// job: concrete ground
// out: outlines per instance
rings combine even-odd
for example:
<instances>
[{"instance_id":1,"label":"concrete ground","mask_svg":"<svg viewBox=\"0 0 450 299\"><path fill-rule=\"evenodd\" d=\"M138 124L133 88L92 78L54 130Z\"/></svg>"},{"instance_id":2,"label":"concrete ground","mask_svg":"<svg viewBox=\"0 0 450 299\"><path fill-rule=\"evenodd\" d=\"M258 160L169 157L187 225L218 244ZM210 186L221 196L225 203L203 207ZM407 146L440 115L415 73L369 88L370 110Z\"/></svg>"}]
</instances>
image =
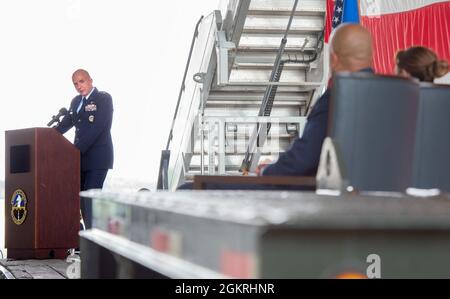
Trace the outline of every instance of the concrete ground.
<instances>
[{"instance_id":1,"label":"concrete ground","mask_svg":"<svg viewBox=\"0 0 450 299\"><path fill-rule=\"evenodd\" d=\"M75 262L75 257L67 261L61 260L28 260L24 261L2 260L0 258L0 266L4 267L14 278L19 279L80 279L80 262ZM78 261L80 257L76 257Z\"/></svg>"}]
</instances>

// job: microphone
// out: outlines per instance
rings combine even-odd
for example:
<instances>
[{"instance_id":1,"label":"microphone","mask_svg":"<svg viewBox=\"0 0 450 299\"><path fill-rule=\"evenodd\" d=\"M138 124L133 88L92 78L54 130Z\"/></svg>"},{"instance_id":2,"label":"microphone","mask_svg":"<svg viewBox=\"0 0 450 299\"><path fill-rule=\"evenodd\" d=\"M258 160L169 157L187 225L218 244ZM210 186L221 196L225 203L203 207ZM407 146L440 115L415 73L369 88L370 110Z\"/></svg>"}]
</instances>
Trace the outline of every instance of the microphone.
<instances>
[{"instance_id":1,"label":"microphone","mask_svg":"<svg viewBox=\"0 0 450 299\"><path fill-rule=\"evenodd\" d=\"M59 118L63 116L67 115L68 111L66 108L61 108L59 112L56 116L53 116L51 121L46 125L49 127L51 127L54 123L58 122L59 124Z\"/></svg>"}]
</instances>

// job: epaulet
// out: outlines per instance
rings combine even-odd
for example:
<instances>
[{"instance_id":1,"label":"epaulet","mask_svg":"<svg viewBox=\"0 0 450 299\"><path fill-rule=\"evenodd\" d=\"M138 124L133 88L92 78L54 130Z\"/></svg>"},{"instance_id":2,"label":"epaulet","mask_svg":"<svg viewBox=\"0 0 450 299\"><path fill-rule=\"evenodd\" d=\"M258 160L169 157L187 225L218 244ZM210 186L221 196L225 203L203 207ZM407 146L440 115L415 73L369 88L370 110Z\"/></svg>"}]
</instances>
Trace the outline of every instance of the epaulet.
<instances>
[{"instance_id":1,"label":"epaulet","mask_svg":"<svg viewBox=\"0 0 450 299\"><path fill-rule=\"evenodd\" d=\"M75 96L72 100L72 102L77 101L77 100L80 101L81 96L79 95L77 96Z\"/></svg>"},{"instance_id":2,"label":"epaulet","mask_svg":"<svg viewBox=\"0 0 450 299\"><path fill-rule=\"evenodd\" d=\"M106 92L102 91L97 92L101 95L108 96L110 96L110 94Z\"/></svg>"}]
</instances>

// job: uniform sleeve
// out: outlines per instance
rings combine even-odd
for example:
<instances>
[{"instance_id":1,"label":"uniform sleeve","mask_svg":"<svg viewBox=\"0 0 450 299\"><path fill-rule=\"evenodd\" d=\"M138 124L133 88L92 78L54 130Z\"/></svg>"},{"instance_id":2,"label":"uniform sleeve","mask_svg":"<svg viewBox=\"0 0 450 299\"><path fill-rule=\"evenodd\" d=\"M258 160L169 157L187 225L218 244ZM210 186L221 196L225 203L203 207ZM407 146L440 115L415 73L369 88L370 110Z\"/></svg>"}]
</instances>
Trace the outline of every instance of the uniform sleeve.
<instances>
[{"instance_id":1,"label":"uniform sleeve","mask_svg":"<svg viewBox=\"0 0 450 299\"><path fill-rule=\"evenodd\" d=\"M59 133L64 134L71 129L74 125L73 126L72 116L69 112L68 114L64 116L60 123L56 128L56 129ZM75 100L73 100L71 104L71 107L73 107L74 103Z\"/></svg>"},{"instance_id":2,"label":"uniform sleeve","mask_svg":"<svg viewBox=\"0 0 450 299\"><path fill-rule=\"evenodd\" d=\"M81 135L78 141L75 145L80 151L83 154L87 152L107 127L112 121L113 113L113 108L112 99L110 95L104 95L101 101L97 102L97 112L95 116L95 121L90 128L85 134Z\"/></svg>"},{"instance_id":3,"label":"uniform sleeve","mask_svg":"<svg viewBox=\"0 0 450 299\"><path fill-rule=\"evenodd\" d=\"M320 159L322 146L327 134L328 118L328 111L327 107L328 103L327 101L323 103L312 112L304 131L302 138L298 138L285 153L281 154L278 160L275 164L270 165L263 169L262 176L310 176L316 174Z\"/></svg>"}]
</instances>

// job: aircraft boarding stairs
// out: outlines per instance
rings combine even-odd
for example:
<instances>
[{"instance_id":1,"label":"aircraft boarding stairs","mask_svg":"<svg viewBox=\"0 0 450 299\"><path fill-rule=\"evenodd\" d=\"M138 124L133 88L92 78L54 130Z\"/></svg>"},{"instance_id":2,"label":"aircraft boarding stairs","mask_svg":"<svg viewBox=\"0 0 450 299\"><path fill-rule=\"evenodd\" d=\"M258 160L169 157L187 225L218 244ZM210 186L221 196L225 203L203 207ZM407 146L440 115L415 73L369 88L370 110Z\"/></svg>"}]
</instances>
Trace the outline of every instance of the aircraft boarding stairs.
<instances>
[{"instance_id":1,"label":"aircraft boarding stairs","mask_svg":"<svg viewBox=\"0 0 450 299\"><path fill-rule=\"evenodd\" d=\"M257 127L270 126L270 135L258 145L262 158L256 157L257 161L267 159L275 160L303 130L307 115L313 103L322 94L326 75L323 50L323 37L326 9L326 0L300 0L294 14L295 0L232 0L221 2L220 9L201 19L196 28L176 111L166 150L162 154L158 188L174 190L182 183L190 180L196 175L239 175L242 164ZM287 45L281 58L284 64L279 80L271 80L280 46L292 15L292 22L287 38ZM270 86L277 88L269 99L269 104L263 107L262 101ZM269 110L262 114L258 112Z\"/></svg>"}]
</instances>

